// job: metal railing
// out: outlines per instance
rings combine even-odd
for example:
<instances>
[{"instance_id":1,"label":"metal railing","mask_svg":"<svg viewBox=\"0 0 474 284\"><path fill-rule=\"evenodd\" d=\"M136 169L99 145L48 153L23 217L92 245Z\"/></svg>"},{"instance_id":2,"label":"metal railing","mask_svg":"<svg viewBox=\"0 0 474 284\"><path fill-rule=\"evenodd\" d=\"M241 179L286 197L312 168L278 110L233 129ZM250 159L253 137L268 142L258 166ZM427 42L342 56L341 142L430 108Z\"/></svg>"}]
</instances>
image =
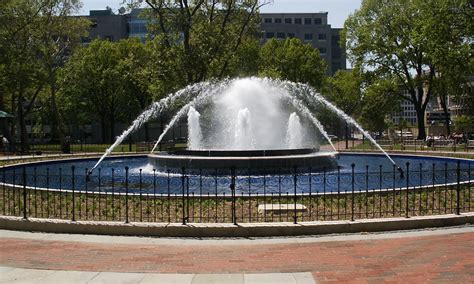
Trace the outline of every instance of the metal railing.
<instances>
[{"instance_id":1,"label":"metal railing","mask_svg":"<svg viewBox=\"0 0 474 284\"><path fill-rule=\"evenodd\" d=\"M411 139L397 140L384 139L380 139L376 141L383 149L388 150L402 150L419 152L428 151L434 151L463 152L472 152L474 149L474 140L468 140L462 143L458 143L454 140L448 139L439 140L435 140L428 142L424 140ZM357 150L361 151L368 150L373 151L378 149L373 144L366 140L358 140L358 143L357 143L351 147L353 150Z\"/></svg>"},{"instance_id":2,"label":"metal railing","mask_svg":"<svg viewBox=\"0 0 474 284\"><path fill-rule=\"evenodd\" d=\"M140 168L138 175L130 175L130 168L114 169L107 175L99 170L91 180L87 180L86 175L78 173L75 166L54 172L47 169L45 173L27 171L25 166L10 168L0 168L0 214L8 216L78 220L95 220L125 222L207 223L286 222L349 220L372 218L404 217L469 212L474 208L474 193L471 189L473 184L471 167L461 167L459 161L456 168L441 167L406 164L404 178L399 177L395 167L390 171L375 170L355 173L355 164L343 173L339 167L335 172L312 173L310 169L294 169L289 173L282 174L280 168L261 172L257 175L250 172L229 168L225 174L218 172L189 171L184 168L174 172L168 171L160 175L154 169L152 175L143 175Z\"/></svg>"}]
</instances>

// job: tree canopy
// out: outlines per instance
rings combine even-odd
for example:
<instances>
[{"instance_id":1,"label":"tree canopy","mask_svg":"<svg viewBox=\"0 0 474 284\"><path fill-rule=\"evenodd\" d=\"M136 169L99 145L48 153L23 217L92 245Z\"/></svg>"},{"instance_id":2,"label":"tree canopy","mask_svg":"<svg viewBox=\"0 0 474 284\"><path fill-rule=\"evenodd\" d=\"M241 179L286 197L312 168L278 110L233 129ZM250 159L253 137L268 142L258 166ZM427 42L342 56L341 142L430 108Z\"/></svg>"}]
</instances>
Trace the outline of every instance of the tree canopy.
<instances>
[{"instance_id":1,"label":"tree canopy","mask_svg":"<svg viewBox=\"0 0 474 284\"><path fill-rule=\"evenodd\" d=\"M309 84L314 87L320 89L323 83L327 66L325 62L321 57L318 50L313 48L310 44L304 44L301 40L294 38L288 38L285 40L280 40L272 39L266 42L261 49L259 55L259 75L284 79L296 82L300 82Z\"/></svg>"},{"instance_id":2,"label":"tree canopy","mask_svg":"<svg viewBox=\"0 0 474 284\"><path fill-rule=\"evenodd\" d=\"M5 0L0 3L0 93L9 95L9 103L11 107L11 112L16 114L15 121L20 134L21 150L26 152L28 145L28 137L26 129L25 119L35 108L39 99L52 102L53 112L56 112L54 95L58 85L56 78L56 70L63 64L67 57L86 30L88 24L82 19L69 17L80 8L81 3L77 0ZM9 130L3 127L2 132L9 136L16 132L14 126ZM6 108L2 99L0 109ZM46 89L50 90L50 96L45 95ZM9 139L14 144L15 140Z\"/></svg>"},{"instance_id":3,"label":"tree canopy","mask_svg":"<svg viewBox=\"0 0 474 284\"><path fill-rule=\"evenodd\" d=\"M413 103L417 113L419 133L418 139L426 137L424 118L427 105L433 94L434 82L438 73L444 71L446 65L464 63L467 55L472 53L472 47L473 31L472 27L473 9L469 0L364 0L359 10L349 17L345 24L344 32L347 43L349 57L355 66L366 72L370 72L382 77L395 76L398 80L400 85L410 93L405 97L402 92L398 93L402 98Z\"/></svg>"}]
</instances>

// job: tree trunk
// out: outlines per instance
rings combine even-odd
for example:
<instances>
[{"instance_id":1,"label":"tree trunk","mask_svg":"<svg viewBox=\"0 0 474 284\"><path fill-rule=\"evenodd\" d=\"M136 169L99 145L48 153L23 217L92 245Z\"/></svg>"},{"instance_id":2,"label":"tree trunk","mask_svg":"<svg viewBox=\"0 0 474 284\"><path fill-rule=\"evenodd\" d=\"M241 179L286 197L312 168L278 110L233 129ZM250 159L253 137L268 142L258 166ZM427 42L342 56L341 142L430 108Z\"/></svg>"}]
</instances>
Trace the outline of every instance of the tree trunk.
<instances>
[{"instance_id":1,"label":"tree trunk","mask_svg":"<svg viewBox=\"0 0 474 284\"><path fill-rule=\"evenodd\" d=\"M426 138L425 122L424 119L425 109L420 106L416 106L415 104L416 114L417 112L418 128L418 132L419 130L418 137L416 137L420 140L425 140Z\"/></svg>"},{"instance_id":2,"label":"tree trunk","mask_svg":"<svg viewBox=\"0 0 474 284\"><path fill-rule=\"evenodd\" d=\"M17 118L13 118L13 120L11 124L10 125L10 132L12 136L12 140L8 141L10 142L11 151L13 152L16 152L17 145L16 130L16 124ZM15 100L15 96L13 92L11 95L11 108L10 110L11 114L15 114L16 112Z\"/></svg>"},{"instance_id":3,"label":"tree trunk","mask_svg":"<svg viewBox=\"0 0 474 284\"><path fill-rule=\"evenodd\" d=\"M146 142L150 142L149 135L149 125L147 121L144 125L145 133L145 140Z\"/></svg>"},{"instance_id":4,"label":"tree trunk","mask_svg":"<svg viewBox=\"0 0 474 284\"><path fill-rule=\"evenodd\" d=\"M0 129L4 137L8 140L10 147L13 146L13 142L12 135L9 128L8 129L8 124L9 118L3 118L5 119L0 119ZM2 96L0 96L0 110L6 110L4 103L4 97Z\"/></svg>"},{"instance_id":5,"label":"tree trunk","mask_svg":"<svg viewBox=\"0 0 474 284\"><path fill-rule=\"evenodd\" d=\"M112 111L110 118L110 144L114 143L115 139L115 116Z\"/></svg>"},{"instance_id":6,"label":"tree trunk","mask_svg":"<svg viewBox=\"0 0 474 284\"><path fill-rule=\"evenodd\" d=\"M107 143L106 140L106 133L105 116L103 115L101 115L101 136L102 144L106 144Z\"/></svg>"},{"instance_id":7,"label":"tree trunk","mask_svg":"<svg viewBox=\"0 0 474 284\"><path fill-rule=\"evenodd\" d=\"M446 97L443 95L440 96L440 100L441 108L442 108L445 119L445 123L447 135L448 136L451 134L450 129L450 123L449 110L448 112Z\"/></svg>"},{"instance_id":8,"label":"tree trunk","mask_svg":"<svg viewBox=\"0 0 474 284\"><path fill-rule=\"evenodd\" d=\"M56 87L54 82L50 80L50 84L51 106L55 120L55 125L54 125L58 134L58 137L60 142L61 148L63 152L65 151L68 145L66 145L65 132L65 126L63 121L57 104L56 97Z\"/></svg>"},{"instance_id":9,"label":"tree trunk","mask_svg":"<svg viewBox=\"0 0 474 284\"><path fill-rule=\"evenodd\" d=\"M20 94L17 108L18 116L18 120L20 132L20 145L21 153L26 153L28 150L28 137L26 127L23 105L22 100L23 102L23 96L21 95Z\"/></svg>"},{"instance_id":10,"label":"tree trunk","mask_svg":"<svg viewBox=\"0 0 474 284\"><path fill-rule=\"evenodd\" d=\"M425 121L425 117L426 105L427 101L426 100L429 100L429 96L423 101L424 92L422 87L418 87L417 89L409 89L411 100L409 100L414 106L416 113L417 117L418 133L417 139L422 140L426 139Z\"/></svg>"}]
</instances>

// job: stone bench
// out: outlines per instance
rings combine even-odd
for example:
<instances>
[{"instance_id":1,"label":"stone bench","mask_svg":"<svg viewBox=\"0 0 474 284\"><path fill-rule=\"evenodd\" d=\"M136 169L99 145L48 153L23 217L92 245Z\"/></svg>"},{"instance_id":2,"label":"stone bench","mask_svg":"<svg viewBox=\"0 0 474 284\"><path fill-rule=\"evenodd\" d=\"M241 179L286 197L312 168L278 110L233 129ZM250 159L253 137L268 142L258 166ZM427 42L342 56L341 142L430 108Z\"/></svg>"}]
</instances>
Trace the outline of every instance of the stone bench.
<instances>
[{"instance_id":1,"label":"stone bench","mask_svg":"<svg viewBox=\"0 0 474 284\"><path fill-rule=\"evenodd\" d=\"M295 212L295 204L260 204L258 207L258 212L260 213L271 212L279 214L283 213L294 212ZM302 204L296 204L296 212L300 212L299 213L307 211L307 207Z\"/></svg>"}]
</instances>

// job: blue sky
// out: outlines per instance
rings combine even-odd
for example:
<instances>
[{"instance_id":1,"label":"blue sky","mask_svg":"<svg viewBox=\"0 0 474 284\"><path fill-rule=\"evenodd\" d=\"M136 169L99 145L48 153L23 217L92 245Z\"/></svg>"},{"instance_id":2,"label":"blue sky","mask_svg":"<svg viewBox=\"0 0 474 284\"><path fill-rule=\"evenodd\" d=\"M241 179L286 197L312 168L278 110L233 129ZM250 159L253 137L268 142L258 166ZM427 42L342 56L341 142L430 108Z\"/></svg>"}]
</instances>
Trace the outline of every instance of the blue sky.
<instances>
[{"instance_id":1,"label":"blue sky","mask_svg":"<svg viewBox=\"0 0 474 284\"><path fill-rule=\"evenodd\" d=\"M346 18L360 6L361 0L273 0L273 4L269 4L262 9L262 12L328 12L329 22L334 28L342 27ZM80 14L88 14L88 10L103 9L107 6L109 6L116 11L120 6L121 0L82 0L83 4L84 4Z\"/></svg>"}]
</instances>

